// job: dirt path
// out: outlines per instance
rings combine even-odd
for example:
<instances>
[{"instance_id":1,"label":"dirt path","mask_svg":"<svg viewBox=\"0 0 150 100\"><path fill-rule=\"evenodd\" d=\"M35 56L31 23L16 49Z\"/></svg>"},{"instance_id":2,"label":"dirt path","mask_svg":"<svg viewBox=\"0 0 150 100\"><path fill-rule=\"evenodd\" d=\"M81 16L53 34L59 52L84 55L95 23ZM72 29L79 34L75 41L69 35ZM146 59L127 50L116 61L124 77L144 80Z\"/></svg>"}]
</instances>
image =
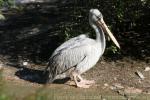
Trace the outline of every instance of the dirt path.
<instances>
[{"instance_id":1,"label":"dirt path","mask_svg":"<svg viewBox=\"0 0 150 100\"><path fill-rule=\"evenodd\" d=\"M102 61L97 64L94 68L82 75L88 79L93 79L97 81L96 85L88 89L84 89L73 87L75 86L70 86L66 84L49 84L45 85L39 80L43 77L40 77L41 73L41 70L39 70L31 68L31 66L33 67L33 64L29 64L28 63L27 68L18 68L10 66L3 64L1 64L1 75L0 90L1 88L0 96L0 100L50 100L54 99L59 100L91 100L126 100L130 99L139 100L149 100L150 96L150 71L148 68L150 67L150 63L147 63L143 61L135 61L128 58L124 58L124 59L116 61L117 62ZM140 72L144 77L145 78L141 78L141 76L136 72ZM37 65L35 66L39 66L43 67L41 65ZM145 71L146 67L148 69ZM30 68L33 70L29 70Z\"/></svg>"}]
</instances>

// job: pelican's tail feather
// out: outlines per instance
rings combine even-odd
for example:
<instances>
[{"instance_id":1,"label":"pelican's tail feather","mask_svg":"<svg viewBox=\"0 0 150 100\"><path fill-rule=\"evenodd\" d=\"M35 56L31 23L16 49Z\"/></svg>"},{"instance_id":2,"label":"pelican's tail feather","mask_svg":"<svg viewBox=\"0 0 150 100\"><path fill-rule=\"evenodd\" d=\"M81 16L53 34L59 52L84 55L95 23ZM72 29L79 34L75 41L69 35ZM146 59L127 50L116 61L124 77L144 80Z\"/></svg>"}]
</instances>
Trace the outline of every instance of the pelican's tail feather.
<instances>
[{"instance_id":1,"label":"pelican's tail feather","mask_svg":"<svg viewBox=\"0 0 150 100\"><path fill-rule=\"evenodd\" d=\"M49 67L51 67L50 64L51 63L49 63L44 72L44 73L46 79L46 83L53 83L54 80L56 76L56 73Z\"/></svg>"}]
</instances>

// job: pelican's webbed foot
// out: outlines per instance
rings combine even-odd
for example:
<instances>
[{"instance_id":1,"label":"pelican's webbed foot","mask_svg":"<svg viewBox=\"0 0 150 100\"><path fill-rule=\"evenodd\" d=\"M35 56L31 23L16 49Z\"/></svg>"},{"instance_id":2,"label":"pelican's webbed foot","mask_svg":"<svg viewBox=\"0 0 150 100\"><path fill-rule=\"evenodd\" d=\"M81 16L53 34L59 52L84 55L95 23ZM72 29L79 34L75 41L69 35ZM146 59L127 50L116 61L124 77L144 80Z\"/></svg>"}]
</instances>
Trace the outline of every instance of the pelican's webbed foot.
<instances>
[{"instance_id":1,"label":"pelican's webbed foot","mask_svg":"<svg viewBox=\"0 0 150 100\"><path fill-rule=\"evenodd\" d=\"M77 87L84 88L88 88L92 85L96 83L95 82L94 80L86 80L81 77L78 73L73 72L73 74L72 72L73 78ZM78 79L79 79L79 80L78 81Z\"/></svg>"}]
</instances>

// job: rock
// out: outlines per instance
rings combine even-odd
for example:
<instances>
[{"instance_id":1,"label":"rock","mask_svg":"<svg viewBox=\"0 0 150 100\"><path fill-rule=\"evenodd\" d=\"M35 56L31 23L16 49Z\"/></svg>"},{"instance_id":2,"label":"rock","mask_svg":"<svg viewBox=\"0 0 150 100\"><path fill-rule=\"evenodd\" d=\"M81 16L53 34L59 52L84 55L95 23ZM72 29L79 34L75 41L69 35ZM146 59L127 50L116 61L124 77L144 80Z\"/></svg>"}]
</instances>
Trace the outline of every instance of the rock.
<instances>
[{"instance_id":1,"label":"rock","mask_svg":"<svg viewBox=\"0 0 150 100\"><path fill-rule=\"evenodd\" d=\"M150 67L145 67L145 70L143 71L150 71Z\"/></svg>"},{"instance_id":2,"label":"rock","mask_svg":"<svg viewBox=\"0 0 150 100\"><path fill-rule=\"evenodd\" d=\"M0 70L4 69L3 68L3 64L0 64Z\"/></svg>"},{"instance_id":3,"label":"rock","mask_svg":"<svg viewBox=\"0 0 150 100\"><path fill-rule=\"evenodd\" d=\"M120 83L116 83L111 86L110 87L111 90L115 90L116 91L117 90L124 89L124 85L123 87Z\"/></svg>"},{"instance_id":4,"label":"rock","mask_svg":"<svg viewBox=\"0 0 150 100\"><path fill-rule=\"evenodd\" d=\"M116 90L116 87L112 86L110 86L111 91L112 90Z\"/></svg>"},{"instance_id":5,"label":"rock","mask_svg":"<svg viewBox=\"0 0 150 100\"><path fill-rule=\"evenodd\" d=\"M106 87L110 86L106 83L103 85Z\"/></svg>"},{"instance_id":6,"label":"rock","mask_svg":"<svg viewBox=\"0 0 150 100\"><path fill-rule=\"evenodd\" d=\"M132 87L128 87L123 91L127 94L132 94L130 93L137 94L142 93L142 91L143 90Z\"/></svg>"},{"instance_id":7,"label":"rock","mask_svg":"<svg viewBox=\"0 0 150 100\"><path fill-rule=\"evenodd\" d=\"M117 79L117 77L114 77L115 82Z\"/></svg>"},{"instance_id":8,"label":"rock","mask_svg":"<svg viewBox=\"0 0 150 100\"><path fill-rule=\"evenodd\" d=\"M23 65L26 66L28 65L28 62L23 62Z\"/></svg>"},{"instance_id":9,"label":"rock","mask_svg":"<svg viewBox=\"0 0 150 100\"><path fill-rule=\"evenodd\" d=\"M118 89L123 89L124 87L119 83L114 83L116 84L112 85Z\"/></svg>"},{"instance_id":10,"label":"rock","mask_svg":"<svg viewBox=\"0 0 150 100\"><path fill-rule=\"evenodd\" d=\"M143 80L145 78L143 74L139 71L137 70L135 73Z\"/></svg>"}]
</instances>

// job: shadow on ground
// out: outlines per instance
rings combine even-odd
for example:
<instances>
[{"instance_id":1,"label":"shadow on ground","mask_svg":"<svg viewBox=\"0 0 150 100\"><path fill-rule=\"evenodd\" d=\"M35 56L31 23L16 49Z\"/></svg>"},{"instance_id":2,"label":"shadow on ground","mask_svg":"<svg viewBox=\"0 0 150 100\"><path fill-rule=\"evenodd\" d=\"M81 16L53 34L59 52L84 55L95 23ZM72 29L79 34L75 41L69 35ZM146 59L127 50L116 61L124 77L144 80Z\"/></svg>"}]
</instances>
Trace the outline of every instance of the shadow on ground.
<instances>
[{"instance_id":1,"label":"shadow on ground","mask_svg":"<svg viewBox=\"0 0 150 100\"><path fill-rule=\"evenodd\" d=\"M45 72L41 70L37 70L26 68L22 68L16 72L15 75L21 79L31 82L36 83L42 84L46 84L47 82L47 78L46 80L47 73L43 73ZM57 79L52 83L59 84L63 84L67 82L67 81L71 79L68 77L67 78L61 79Z\"/></svg>"}]
</instances>

